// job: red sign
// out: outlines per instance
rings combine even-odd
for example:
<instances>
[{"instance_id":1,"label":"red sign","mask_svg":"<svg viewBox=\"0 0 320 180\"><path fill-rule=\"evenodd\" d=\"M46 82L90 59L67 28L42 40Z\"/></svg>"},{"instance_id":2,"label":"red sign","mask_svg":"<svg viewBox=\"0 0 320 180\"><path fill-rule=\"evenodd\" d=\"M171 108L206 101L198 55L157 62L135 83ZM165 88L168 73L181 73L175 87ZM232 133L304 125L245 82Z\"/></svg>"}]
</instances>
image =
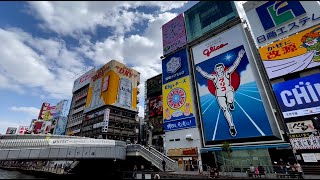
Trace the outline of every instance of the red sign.
<instances>
[{"instance_id":1,"label":"red sign","mask_svg":"<svg viewBox=\"0 0 320 180\"><path fill-rule=\"evenodd\" d=\"M47 108L51 105L49 103L43 102L42 106L40 110L40 112L38 118L39 119L43 119L43 117L44 113L49 109Z\"/></svg>"},{"instance_id":2,"label":"red sign","mask_svg":"<svg viewBox=\"0 0 320 180\"><path fill-rule=\"evenodd\" d=\"M134 74L133 70L128 68L125 66L121 67L117 66L116 67L118 71L118 73L119 73L126 76L130 78L134 75L135 77L138 76Z\"/></svg>"},{"instance_id":3,"label":"red sign","mask_svg":"<svg viewBox=\"0 0 320 180\"><path fill-rule=\"evenodd\" d=\"M28 131L29 127L27 126L20 126L18 132L18 134L24 134Z\"/></svg>"},{"instance_id":4,"label":"red sign","mask_svg":"<svg viewBox=\"0 0 320 180\"><path fill-rule=\"evenodd\" d=\"M208 49L205 49L203 52L203 54L207 56L208 57L209 57L211 53L224 47L229 44L227 43L223 44L218 45L220 46L212 46Z\"/></svg>"}]
</instances>

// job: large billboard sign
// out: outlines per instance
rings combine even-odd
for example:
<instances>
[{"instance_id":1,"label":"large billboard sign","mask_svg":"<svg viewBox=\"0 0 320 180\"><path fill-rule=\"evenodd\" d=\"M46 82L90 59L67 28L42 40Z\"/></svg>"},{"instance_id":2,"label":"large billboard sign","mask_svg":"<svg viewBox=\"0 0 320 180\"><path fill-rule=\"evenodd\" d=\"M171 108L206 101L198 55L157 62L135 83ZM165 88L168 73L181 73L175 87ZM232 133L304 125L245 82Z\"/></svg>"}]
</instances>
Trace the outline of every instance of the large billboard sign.
<instances>
[{"instance_id":1,"label":"large billboard sign","mask_svg":"<svg viewBox=\"0 0 320 180\"><path fill-rule=\"evenodd\" d=\"M162 26L163 47L163 54L165 55L174 51L185 45L186 45L187 41L185 25L183 14L180 14L175 18L171 20L167 23Z\"/></svg>"},{"instance_id":2,"label":"large billboard sign","mask_svg":"<svg viewBox=\"0 0 320 180\"><path fill-rule=\"evenodd\" d=\"M67 100L61 100L61 101L57 103L55 110L53 113L52 118L58 118L60 116L64 115L63 112L67 102Z\"/></svg>"},{"instance_id":3,"label":"large billboard sign","mask_svg":"<svg viewBox=\"0 0 320 180\"><path fill-rule=\"evenodd\" d=\"M146 82L147 86L146 84L147 90L147 98L148 98L160 95L162 94L162 74L159 75L154 77L147 80Z\"/></svg>"},{"instance_id":4,"label":"large billboard sign","mask_svg":"<svg viewBox=\"0 0 320 180\"><path fill-rule=\"evenodd\" d=\"M286 75L292 73L301 71L306 69L315 67L320 65L320 24L293 35L287 38L278 41L266 46L259 48L260 55L263 61L265 68L270 79Z\"/></svg>"},{"instance_id":5,"label":"large billboard sign","mask_svg":"<svg viewBox=\"0 0 320 180\"><path fill-rule=\"evenodd\" d=\"M65 135L67 122L67 117L61 116L60 118L59 116L58 123L57 122L56 127L54 133L56 135Z\"/></svg>"},{"instance_id":6,"label":"large billboard sign","mask_svg":"<svg viewBox=\"0 0 320 180\"><path fill-rule=\"evenodd\" d=\"M137 111L137 92L138 90L137 85L140 80L140 76L139 72L125 66L125 65L118 62L114 60L112 60L102 67L92 76L87 97L85 113L103 106L106 105L111 105L135 111Z\"/></svg>"},{"instance_id":7,"label":"large billboard sign","mask_svg":"<svg viewBox=\"0 0 320 180\"><path fill-rule=\"evenodd\" d=\"M290 141L291 144L293 149L297 150L304 149L320 149L320 136L308 136L310 137L298 138L291 138Z\"/></svg>"},{"instance_id":8,"label":"large billboard sign","mask_svg":"<svg viewBox=\"0 0 320 180\"><path fill-rule=\"evenodd\" d=\"M13 127L8 127L6 133L7 134L16 134L17 128Z\"/></svg>"},{"instance_id":9,"label":"large billboard sign","mask_svg":"<svg viewBox=\"0 0 320 180\"><path fill-rule=\"evenodd\" d=\"M163 114L163 106L162 95L159 96L151 98L149 98L149 118L152 117L158 116L162 116Z\"/></svg>"},{"instance_id":10,"label":"large billboard sign","mask_svg":"<svg viewBox=\"0 0 320 180\"><path fill-rule=\"evenodd\" d=\"M80 77L74 81L74 84L72 92L74 92L78 90L86 85L90 83L91 78L94 74L95 73L95 69L94 68L90 70Z\"/></svg>"},{"instance_id":11,"label":"large billboard sign","mask_svg":"<svg viewBox=\"0 0 320 180\"><path fill-rule=\"evenodd\" d=\"M219 142L227 140L231 142L245 142L240 140L246 138L246 142L255 141L260 137L274 136L278 131L272 132L276 125L272 117L268 118L264 105L263 100L260 95L260 88L258 88L257 81L253 72L251 63L254 61L246 38L244 32L242 25L240 24L226 31L199 44L192 48L195 65L195 75L200 101L200 109L202 117L202 123L205 145L213 145Z\"/></svg>"},{"instance_id":12,"label":"large billboard sign","mask_svg":"<svg viewBox=\"0 0 320 180\"><path fill-rule=\"evenodd\" d=\"M313 26L320 23L320 10L319 12L320 5L318 1L255 1L249 2L244 3L243 6L255 40L256 44L260 47L271 43L275 41Z\"/></svg>"},{"instance_id":13,"label":"large billboard sign","mask_svg":"<svg viewBox=\"0 0 320 180\"><path fill-rule=\"evenodd\" d=\"M44 103L43 101L42 106L39 113L38 119L42 119L41 120L43 119L45 114L49 108L50 106L50 104L45 102Z\"/></svg>"},{"instance_id":14,"label":"large billboard sign","mask_svg":"<svg viewBox=\"0 0 320 180\"><path fill-rule=\"evenodd\" d=\"M163 101L163 113L164 131L170 131L189 128L196 127L195 117L194 116L193 99L191 89L190 79L189 72L188 61L186 49L183 49L168 57L162 61L163 77L162 93Z\"/></svg>"},{"instance_id":15,"label":"large billboard sign","mask_svg":"<svg viewBox=\"0 0 320 180\"><path fill-rule=\"evenodd\" d=\"M222 26L227 23L239 18L235 4L235 2L231 1L201 1L189 9L184 13L185 17L187 34L188 36L187 40L190 42L200 37L206 33Z\"/></svg>"},{"instance_id":16,"label":"large billboard sign","mask_svg":"<svg viewBox=\"0 0 320 180\"><path fill-rule=\"evenodd\" d=\"M273 89L279 105L282 111L284 118L289 118L293 117L304 116L314 114L320 114L320 73L312 75L296 79L279 83L273 85Z\"/></svg>"}]
</instances>

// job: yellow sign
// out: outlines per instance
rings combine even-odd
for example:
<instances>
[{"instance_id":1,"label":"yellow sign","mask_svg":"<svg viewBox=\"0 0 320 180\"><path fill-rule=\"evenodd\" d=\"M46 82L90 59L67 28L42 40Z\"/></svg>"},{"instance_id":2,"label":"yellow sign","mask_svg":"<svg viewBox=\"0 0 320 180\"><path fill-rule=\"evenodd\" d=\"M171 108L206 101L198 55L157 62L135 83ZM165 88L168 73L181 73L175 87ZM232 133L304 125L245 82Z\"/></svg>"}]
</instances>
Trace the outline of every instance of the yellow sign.
<instances>
[{"instance_id":1,"label":"yellow sign","mask_svg":"<svg viewBox=\"0 0 320 180\"><path fill-rule=\"evenodd\" d=\"M190 83L189 76L184 77L163 85L162 87L163 93L163 118L164 122L181 119L193 116L192 101L190 87Z\"/></svg>"},{"instance_id":2,"label":"yellow sign","mask_svg":"<svg viewBox=\"0 0 320 180\"><path fill-rule=\"evenodd\" d=\"M87 112L100 107L104 105L112 105L131 110L136 111L137 109L137 101L138 89L137 87L140 80L140 73L132 69L125 66L125 65L114 60L113 60L97 70L95 75L91 79L86 103L86 107L85 112Z\"/></svg>"},{"instance_id":3,"label":"yellow sign","mask_svg":"<svg viewBox=\"0 0 320 180\"><path fill-rule=\"evenodd\" d=\"M319 24L282 40L277 41L269 45L259 48L259 52L270 79L281 76L291 73L318 66L320 65L320 24Z\"/></svg>"}]
</instances>

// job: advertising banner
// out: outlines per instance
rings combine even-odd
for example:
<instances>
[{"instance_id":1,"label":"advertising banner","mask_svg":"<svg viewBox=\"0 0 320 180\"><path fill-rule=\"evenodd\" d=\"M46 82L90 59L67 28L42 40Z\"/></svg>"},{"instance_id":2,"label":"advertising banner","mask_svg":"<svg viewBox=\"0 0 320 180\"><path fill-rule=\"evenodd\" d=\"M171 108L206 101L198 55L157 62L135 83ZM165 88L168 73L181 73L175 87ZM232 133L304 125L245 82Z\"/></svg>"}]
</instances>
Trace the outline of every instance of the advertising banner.
<instances>
[{"instance_id":1,"label":"advertising banner","mask_svg":"<svg viewBox=\"0 0 320 180\"><path fill-rule=\"evenodd\" d=\"M286 75L292 73L315 67L320 65L320 24L315 26L284 39L273 43L269 45L259 48L260 55L263 61L265 68L270 79Z\"/></svg>"},{"instance_id":2,"label":"advertising banner","mask_svg":"<svg viewBox=\"0 0 320 180\"><path fill-rule=\"evenodd\" d=\"M43 121L37 121L34 123L33 132L35 134L40 134L41 133L41 129L42 127Z\"/></svg>"},{"instance_id":3,"label":"advertising banner","mask_svg":"<svg viewBox=\"0 0 320 180\"><path fill-rule=\"evenodd\" d=\"M16 134L17 128L13 127L8 127L6 133L7 134Z\"/></svg>"},{"instance_id":4,"label":"advertising banner","mask_svg":"<svg viewBox=\"0 0 320 180\"><path fill-rule=\"evenodd\" d=\"M163 106L162 95L155 97L149 99L149 118L152 117L158 116L162 116L163 114Z\"/></svg>"},{"instance_id":5,"label":"advertising banner","mask_svg":"<svg viewBox=\"0 0 320 180\"><path fill-rule=\"evenodd\" d=\"M270 136L274 136L273 132L271 128L270 122L274 122L271 118L269 123L269 121L260 93L257 83L249 62L249 57L252 58L251 51L249 50L242 26L238 25L227 31L207 40L192 48L195 65L195 75L200 101L200 108L202 119L202 123L205 145L213 145L217 141L222 141L226 140L240 142L242 138L247 140L244 142L257 141L257 137Z\"/></svg>"},{"instance_id":6,"label":"advertising banner","mask_svg":"<svg viewBox=\"0 0 320 180\"><path fill-rule=\"evenodd\" d=\"M161 95L162 93L162 74L159 75L149 79L146 81L147 85L147 98L148 98Z\"/></svg>"},{"instance_id":7,"label":"advertising banner","mask_svg":"<svg viewBox=\"0 0 320 180\"><path fill-rule=\"evenodd\" d=\"M312 120L305 120L307 121L302 121L286 123L287 126L290 134L299 133L312 132L316 131L315 130Z\"/></svg>"},{"instance_id":8,"label":"advertising banner","mask_svg":"<svg viewBox=\"0 0 320 180\"><path fill-rule=\"evenodd\" d=\"M112 59L111 61L96 71L96 73L92 76L86 101L86 107L84 111L86 113L92 110L96 109L105 105L111 105L135 111L137 111L137 94L138 90L137 85L140 80L140 74L136 71Z\"/></svg>"},{"instance_id":9,"label":"advertising banner","mask_svg":"<svg viewBox=\"0 0 320 180\"><path fill-rule=\"evenodd\" d=\"M315 114L320 114L320 73L296 79L279 83L273 85L273 89L279 105L282 111L284 118L288 118L308 115Z\"/></svg>"},{"instance_id":10,"label":"advertising banner","mask_svg":"<svg viewBox=\"0 0 320 180\"><path fill-rule=\"evenodd\" d=\"M18 134L25 134L28 130L29 127L27 126L20 126L18 130Z\"/></svg>"},{"instance_id":11,"label":"advertising banner","mask_svg":"<svg viewBox=\"0 0 320 180\"><path fill-rule=\"evenodd\" d=\"M50 106L50 104L45 102L43 102L42 106L39 113L38 119L42 119L41 120L43 119L45 114Z\"/></svg>"},{"instance_id":12,"label":"advertising banner","mask_svg":"<svg viewBox=\"0 0 320 180\"><path fill-rule=\"evenodd\" d=\"M80 77L74 81L73 89L72 91L73 93L86 85L90 83L91 78L94 74L95 72L95 68L94 68L90 70Z\"/></svg>"},{"instance_id":13,"label":"advertising banner","mask_svg":"<svg viewBox=\"0 0 320 180\"><path fill-rule=\"evenodd\" d=\"M149 121L152 126L153 126L153 128L152 132L155 133L162 133L163 131L163 119L162 114L161 116L157 116L149 118Z\"/></svg>"},{"instance_id":14,"label":"advertising banner","mask_svg":"<svg viewBox=\"0 0 320 180\"><path fill-rule=\"evenodd\" d=\"M303 158L304 163L305 162L318 162L318 160L315 155L315 153L303 153L301 154Z\"/></svg>"},{"instance_id":15,"label":"advertising banner","mask_svg":"<svg viewBox=\"0 0 320 180\"><path fill-rule=\"evenodd\" d=\"M196 125L192 107L193 103L191 95L190 82L190 76L186 76L171 82L163 85L163 99L164 101L163 106L164 114L163 112L164 128L165 131L189 128L196 127ZM183 121L187 119L189 121Z\"/></svg>"},{"instance_id":16,"label":"advertising banner","mask_svg":"<svg viewBox=\"0 0 320 180\"><path fill-rule=\"evenodd\" d=\"M54 112L53 113L52 118L58 118L58 117L63 115L63 113L65 106L67 102L67 100L63 100L58 103L57 104L55 107L56 107Z\"/></svg>"},{"instance_id":17,"label":"advertising banner","mask_svg":"<svg viewBox=\"0 0 320 180\"><path fill-rule=\"evenodd\" d=\"M60 117L59 116L58 122L55 129L54 134L57 135L65 135L66 128L67 122L67 117L62 117L64 116Z\"/></svg>"},{"instance_id":18,"label":"advertising banner","mask_svg":"<svg viewBox=\"0 0 320 180\"><path fill-rule=\"evenodd\" d=\"M162 26L163 47L163 54L165 55L174 51L185 45L186 45L187 41L185 25L183 14L180 14L175 18L171 20L167 23Z\"/></svg>"},{"instance_id":19,"label":"advertising banner","mask_svg":"<svg viewBox=\"0 0 320 180\"><path fill-rule=\"evenodd\" d=\"M174 54L169 56L165 59L162 62L162 67L163 73L162 80L162 84L166 84L169 82L173 81L182 77L190 75L189 74L189 70L187 56L187 51L186 49L182 49Z\"/></svg>"},{"instance_id":20,"label":"advertising banner","mask_svg":"<svg viewBox=\"0 0 320 180\"><path fill-rule=\"evenodd\" d=\"M292 146L292 148L297 150L302 149L320 149L320 137L318 136L309 136L311 137L303 138L294 138L290 139L290 142Z\"/></svg>"},{"instance_id":21,"label":"advertising banner","mask_svg":"<svg viewBox=\"0 0 320 180\"><path fill-rule=\"evenodd\" d=\"M320 5L318 1L255 1L247 1L243 5L254 39L256 43L259 47L264 46L273 42L277 40L282 39L288 36L296 33L320 23L320 10L319 12Z\"/></svg>"},{"instance_id":22,"label":"advertising banner","mask_svg":"<svg viewBox=\"0 0 320 180\"><path fill-rule=\"evenodd\" d=\"M50 121L44 121L42 124L41 131L40 129L41 134L46 134L50 132L51 128L51 126L52 122Z\"/></svg>"}]
</instances>

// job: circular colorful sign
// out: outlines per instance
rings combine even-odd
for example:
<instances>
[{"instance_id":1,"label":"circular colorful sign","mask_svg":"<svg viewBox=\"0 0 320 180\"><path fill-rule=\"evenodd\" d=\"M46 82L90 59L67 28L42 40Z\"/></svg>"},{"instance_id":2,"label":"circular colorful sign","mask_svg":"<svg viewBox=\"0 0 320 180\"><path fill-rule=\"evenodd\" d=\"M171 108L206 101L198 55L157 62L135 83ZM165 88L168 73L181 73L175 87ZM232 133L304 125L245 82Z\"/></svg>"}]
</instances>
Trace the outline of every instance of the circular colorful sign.
<instances>
[{"instance_id":1,"label":"circular colorful sign","mask_svg":"<svg viewBox=\"0 0 320 180\"><path fill-rule=\"evenodd\" d=\"M176 88L172 90L171 90L168 95L167 98L167 103L170 108L174 109L178 109L180 108L185 104L186 100L186 92L181 88Z\"/></svg>"}]
</instances>

